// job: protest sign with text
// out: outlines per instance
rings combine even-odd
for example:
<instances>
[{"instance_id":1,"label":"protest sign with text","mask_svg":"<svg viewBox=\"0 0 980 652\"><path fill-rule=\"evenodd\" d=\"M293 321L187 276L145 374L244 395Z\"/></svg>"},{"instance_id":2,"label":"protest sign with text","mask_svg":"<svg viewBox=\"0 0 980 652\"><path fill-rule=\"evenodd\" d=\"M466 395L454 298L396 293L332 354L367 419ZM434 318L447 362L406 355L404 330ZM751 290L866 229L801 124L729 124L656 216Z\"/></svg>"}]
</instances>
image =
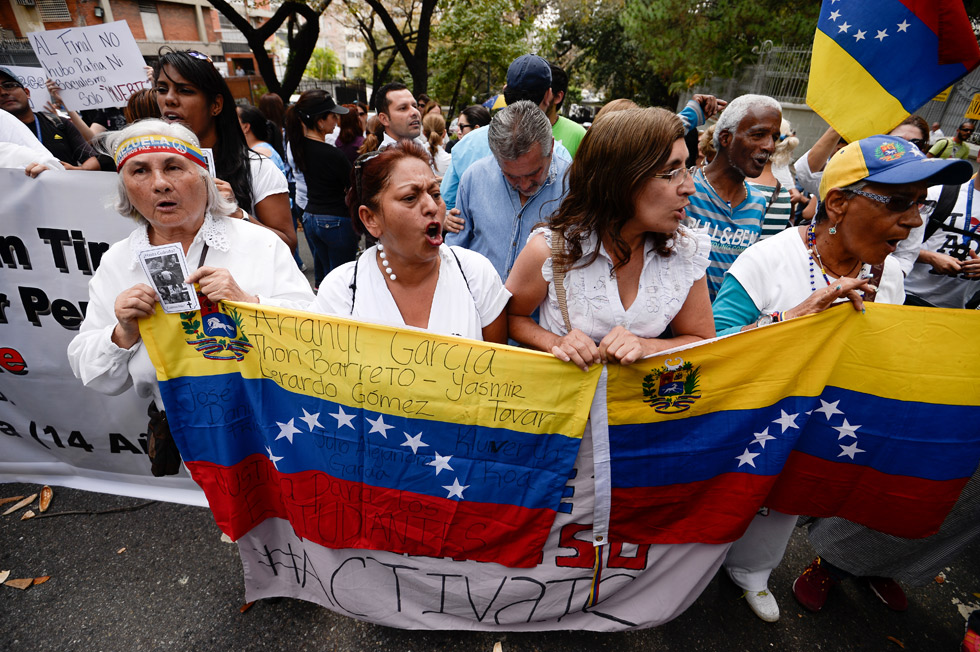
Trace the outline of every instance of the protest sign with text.
<instances>
[{"instance_id":1,"label":"protest sign with text","mask_svg":"<svg viewBox=\"0 0 980 652\"><path fill-rule=\"evenodd\" d=\"M29 92L29 102L30 106L33 111L44 111L46 103L50 101L50 96L46 87L46 73L43 68L8 65L3 66L14 74L20 82Z\"/></svg>"},{"instance_id":2,"label":"protest sign with text","mask_svg":"<svg viewBox=\"0 0 980 652\"><path fill-rule=\"evenodd\" d=\"M69 110L78 110L124 106L132 94L148 85L144 69L145 63L126 21L118 21L102 25L33 32L27 34L30 44L41 63L46 76L55 81L62 90L61 95Z\"/></svg>"}]
</instances>

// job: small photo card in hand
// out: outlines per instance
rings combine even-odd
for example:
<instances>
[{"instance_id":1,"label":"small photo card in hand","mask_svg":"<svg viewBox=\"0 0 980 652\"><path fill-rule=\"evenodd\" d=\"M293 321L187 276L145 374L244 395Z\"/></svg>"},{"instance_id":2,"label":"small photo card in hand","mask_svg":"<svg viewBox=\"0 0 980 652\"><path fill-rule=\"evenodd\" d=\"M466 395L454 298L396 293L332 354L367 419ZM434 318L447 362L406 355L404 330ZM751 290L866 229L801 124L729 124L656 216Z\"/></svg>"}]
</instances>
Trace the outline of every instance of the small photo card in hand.
<instances>
[{"instance_id":1,"label":"small photo card in hand","mask_svg":"<svg viewBox=\"0 0 980 652\"><path fill-rule=\"evenodd\" d=\"M201 309L194 286L183 282L188 275L188 270L184 253L180 244L169 244L149 248L141 252L139 257L143 269L151 285L155 288L161 304L166 313L190 312Z\"/></svg>"}]
</instances>

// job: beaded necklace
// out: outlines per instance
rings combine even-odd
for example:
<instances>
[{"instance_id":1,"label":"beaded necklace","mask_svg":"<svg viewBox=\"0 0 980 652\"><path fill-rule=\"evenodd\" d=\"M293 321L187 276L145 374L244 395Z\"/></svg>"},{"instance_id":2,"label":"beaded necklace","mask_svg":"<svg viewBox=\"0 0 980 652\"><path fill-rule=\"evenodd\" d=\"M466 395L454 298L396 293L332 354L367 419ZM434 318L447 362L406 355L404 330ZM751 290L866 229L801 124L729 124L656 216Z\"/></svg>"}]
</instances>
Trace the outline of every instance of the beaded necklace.
<instances>
[{"instance_id":1,"label":"beaded necklace","mask_svg":"<svg viewBox=\"0 0 980 652\"><path fill-rule=\"evenodd\" d=\"M809 281L812 292L816 291L815 274L815 260L819 263L822 276L828 286L831 286L831 280L826 273L826 269L816 245L815 228L815 224L811 222L806 231L806 237L809 267ZM863 263L861 272L858 278L871 278L871 266ZM857 264L846 274L842 275L842 278L854 270ZM858 265L862 265L859 261Z\"/></svg>"}]
</instances>

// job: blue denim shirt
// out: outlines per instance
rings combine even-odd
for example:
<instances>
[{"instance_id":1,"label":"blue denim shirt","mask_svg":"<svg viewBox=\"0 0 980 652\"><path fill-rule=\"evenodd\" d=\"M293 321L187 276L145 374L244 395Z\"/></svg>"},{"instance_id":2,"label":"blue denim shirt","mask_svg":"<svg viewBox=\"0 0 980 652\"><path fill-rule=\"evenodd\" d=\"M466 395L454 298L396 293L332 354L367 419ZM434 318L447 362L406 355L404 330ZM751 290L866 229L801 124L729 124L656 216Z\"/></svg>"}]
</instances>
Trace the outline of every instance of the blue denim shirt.
<instances>
[{"instance_id":1,"label":"blue denim shirt","mask_svg":"<svg viewBox=\"0 0 980 652\"><path fill-rule=\"evenodd\" d=\"M525 245L534 226L547 220L558 208L567 191L566 172L571 163L571 158L556 147L546 183L521 207L520 194L509 185L493 155L484 157L471 165L462 176L458 187L457 204L465 223L462 231L457 234L449 234L445 240L451 245L459 245L482 254L491 261L502 280L506 279L518 255Z\"/></svg>"}]
</instances>

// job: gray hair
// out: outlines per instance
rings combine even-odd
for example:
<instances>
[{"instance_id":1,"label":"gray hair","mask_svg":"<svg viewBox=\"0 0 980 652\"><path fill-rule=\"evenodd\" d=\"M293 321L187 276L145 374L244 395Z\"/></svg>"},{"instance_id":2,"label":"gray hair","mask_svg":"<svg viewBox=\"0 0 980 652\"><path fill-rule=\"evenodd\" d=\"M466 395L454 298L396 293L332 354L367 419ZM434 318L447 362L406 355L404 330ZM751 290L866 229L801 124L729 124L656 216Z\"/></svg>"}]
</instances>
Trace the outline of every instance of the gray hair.
<instances>
[{"instance_id":1,"label":"gray hair","mask_svg":"<svg viewBox=\"0 0 980 652\"><path fill-rule=\"evenodd\" d=\"M180 124L172 123L157 119L144 119L127 126L118 131L105 132L96 143L96 148L102 153L114 158L116 149L129 138L153 135L161 135L186 141L199 148L199 140L189 129ZM205 210L215 216L227 216L233 214L237 208L235 203L224 198L218 190L208 170L200 166L194 165L206 182L207 200ZM135 208L129 198L122 176L118 174L117 196L114 209L122 215L138 221L145 219Z\"/></svg>"},{"instance_id":2,"label":"gray hair","mask_svg":"<svg viewBox=\"0 0 980 652\"><path fill-rule=\"evenodd\" d=\"M781 114L782 108L778 101L768 96L753 94L746 94L736 98L728 104L716 122L713 142L716 150L721 150L720 136L723 131L734 133L742 119L754 108L758 107L774 109Z\"/></svg>"},{"instance_id":3,"label":"gray hair","mask_svg":"<svg viewBox=\"0 0 980 652\"><path fill-rule=\"evenodd\" d=\"M513 161L528 153L535 144L540 145L543 157L550 153L553 142L553 135L551 123L539 106L530 101L524 100L507 106L494 116L488 128L489 147L497 160Z\"/></svg>"},{"instance_id":4,"label":"gray hair","mask_svg":"<svg viewBox=\"0 0 980 652\"><path fill-rule=\"evenodd\" d=\"M781 122L780 132L782 139L776 143L774 151L770 158L774 166L782 167L788 165L791 161L791 157L793 150L799 145L799 140L794 134L790 122L784 118Z\"/></svg>"}]
</instances>

